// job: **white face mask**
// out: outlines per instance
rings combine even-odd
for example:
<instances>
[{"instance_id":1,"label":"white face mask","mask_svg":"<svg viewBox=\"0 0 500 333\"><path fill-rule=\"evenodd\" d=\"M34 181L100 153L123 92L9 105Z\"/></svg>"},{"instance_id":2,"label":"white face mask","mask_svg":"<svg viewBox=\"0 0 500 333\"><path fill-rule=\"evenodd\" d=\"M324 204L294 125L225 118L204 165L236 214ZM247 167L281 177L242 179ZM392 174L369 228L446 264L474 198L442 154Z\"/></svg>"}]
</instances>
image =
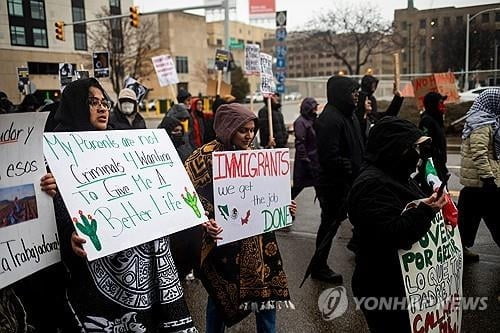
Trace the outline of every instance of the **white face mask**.
<instances>
[{"instance_id":1,"label":"white face mask","mask_svg":"<svg viewBox=\"0 0 500 333\"><path fill-rule=\"evenodd\" d=\"M124 102L120 103L120 108L123 114L124 113L126 115L131 115L135 110L135 104L131 102Z\"/></svg>"}]
</instances>

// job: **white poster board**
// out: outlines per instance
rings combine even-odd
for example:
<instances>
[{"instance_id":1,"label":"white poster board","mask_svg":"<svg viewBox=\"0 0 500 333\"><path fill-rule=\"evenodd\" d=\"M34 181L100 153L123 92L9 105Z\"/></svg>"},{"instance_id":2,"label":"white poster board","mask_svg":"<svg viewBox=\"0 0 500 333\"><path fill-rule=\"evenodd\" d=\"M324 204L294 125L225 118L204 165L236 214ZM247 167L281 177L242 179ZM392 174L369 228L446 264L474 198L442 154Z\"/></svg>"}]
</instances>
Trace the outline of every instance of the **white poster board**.
<instances>
[{"instance_id":1,"label":"white poster board","mask_svg":"<svg viewBox=\"0 0 500 333\"><path fill-rule=\"evenodd\" d=\"M244 70L247 75L259 74L260 72L260 48L258 44L246 44L245 47L245 66Z\"/></svg>"},{"instance_id":2,"label":"white poster board","mask_svg":"<svg viewBox=\"0 0 500 333\"><path fill-rule=\"evenodd\" d=\"M289 149L277 149L213 152L213 183L215 220L224 229L220 235L223 239L216 242L220 245L292 225L292 218L289 211L289 206L291 202Z\"/></svg>"},{"instance_id":3,"label":"white poster board","mask_svg":"<svg viewBox=\"0 0 500 333\"><path fill-rule=\"evenodd\" d=\"M427 332L442 332L439 322L448 327L447 332L460 332L462 313L461 303L462 295L463 257L461 241L458 227L453 228L445 223L442 212L438 212L432 222L431 228L424 237L414 244L410 250L399 250L399 255L402 274L407 300L411 331L415 333L425 330Z\"/></svg>"},{"instance_id":4,"label":"white poster board","mask_svg":"<svg viewBox=\"0 0 500 333\"><path fill-rule=\"evenodd\" d=\"M84 246L90 261L164 236L199 224L207 220L203 208L191 182L175 149L164 129L149 130L100 131L86 132L44 133L44 153L55 177L61 194L79 235L88 241Z\"/></svg>"},{"instance_id":5,"label":"white poster board","mask_svg":"<svg viewBox=\"0 0 500 333\"><path fill-rule=\"evenodd\" d=\"M42 151L42 137L45 123L48 113L21 113L23 114L0 115L0 265L0 289L35 272L60 261L59 241L56 228L52 198L47 194L41 191L40 180L46 173L45 165Z\"/></svg>"},{"instance_id":6,"label":"white poster board","mask_svg":"<svg viewBox=\"0 0 500 333\"><path fill-rule=\"evenodd\" d=\"M261 77L260 90L263 96L274 94L275 89L274 77L272 70L272 56L268 54L260 52L260 79Z\"/></svg>"},{"instance_id":7,"label":"white poster board","mask_svg":"<svg viewBox=\"0 0 500 333\"><path fill-rule=\"evenodd\" d=\"M167 86L173 84L177 84L179 81L175 65L173 60L170 55L161 55L159 56L152 57L152 61L161 87Z\"/></svg>"}]
</instances>

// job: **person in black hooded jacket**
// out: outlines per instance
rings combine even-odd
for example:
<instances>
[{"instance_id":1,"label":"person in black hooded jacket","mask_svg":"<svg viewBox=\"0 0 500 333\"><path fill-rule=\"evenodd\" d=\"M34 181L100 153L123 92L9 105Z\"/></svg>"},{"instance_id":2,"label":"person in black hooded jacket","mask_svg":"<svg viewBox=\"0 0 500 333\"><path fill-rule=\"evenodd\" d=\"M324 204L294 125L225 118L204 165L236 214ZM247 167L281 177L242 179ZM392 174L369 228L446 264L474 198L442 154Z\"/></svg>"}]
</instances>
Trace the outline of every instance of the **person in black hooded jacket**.
<instances>
[{"instance_id":1,"label":"person in black hooded jacket","mask_svg":"<svg viewBox=\"0 0 500 333\"><path fill-rule=\"evenodd\" d=\"M444 103L447 97L435 92L429 92L424 97L424 104L425 110L422 114L421 119L418 127L423 131L425 135L432 138L431 147L431 155L438 176L443 182L448 172L446 165L447 159L447 146L444 125L444 114L446 110Z\"/></svg>"},{"instance_id":2,"label":"person in black hooded jacket","mask_svg":"<svg viewBox=\"0 0 500 333\"><path fill-rule=\"evenodd\" d=\"M371 75L365 75L361 81L361 89L358 100L356 114L360 123L361 133L365 143L371 128L377 121L386 116L397 116L401 108L404 99L394 83L394 87L393 90L394 96L389 106L386 111L379 111L378 108L377 101L374 95L378 85L379 80Z\"/></svg>"},{"instance_id":3,"label":"person in black hooded jacket","mask_svg":"<svg viewBox=\"0 0 500 333\"><path fill-rule=\"evenodd\" d=\"M410 122L393 117L385 117L372 128L368 139L365 158L366 162L360 174L356 179L348 196L348 211L350 220L359 241L359 247L356 253L356 264L352 280L353 295L357 297L405 297L405 292L398 254L398 249L409 249L417 241L426 234L436 213L447 203L444 195L438 199L436 193L427 198L410 178L410 174L415 171L419 157L418 146L429 140ZM361 305L371 332L411 332L407 310L395 311L367 309ZM415 207L403 211L409 202L421 199Z\"/></svg>"},{"instance_id":4,"label":"person in black hooded jacket","mask_svg":"<svg viewBox=\"0 0 500 333\"><path fill-rule=\"evenodd\" d=\"M363 153L363 141L360 133L359 124L354 114L357 102L359 85L353 80L347 77L333 76L327 81L327 104L315 123L318 156L320 167L317 195L321 208L321 223L317 233L316 244L316 250L306 273L306 278L310 271L312 278L335 283L342 283L342 276L331 270L327 263L328 258L333 239L342 221L346 219L347 215L345 203L347 195L354 179L360 171Z\"/></svg>"}]
</instances>

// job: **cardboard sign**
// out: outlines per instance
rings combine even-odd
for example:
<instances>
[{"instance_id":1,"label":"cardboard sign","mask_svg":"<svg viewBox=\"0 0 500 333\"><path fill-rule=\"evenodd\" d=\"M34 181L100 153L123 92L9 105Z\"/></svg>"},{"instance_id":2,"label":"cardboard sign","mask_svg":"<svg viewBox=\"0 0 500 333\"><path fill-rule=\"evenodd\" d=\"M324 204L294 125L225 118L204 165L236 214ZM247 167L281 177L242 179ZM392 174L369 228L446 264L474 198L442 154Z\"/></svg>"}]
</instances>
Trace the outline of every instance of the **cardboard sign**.
<instances>
[{"instance_id":1,"label":"cardboard sign","mask_svg":"<svg viewBox=\"0 0 500 333\"><path fill-rule=\"evenodd\" d=\"M430 92L437 92L448 97L445 101L445 103L453 103L458 101L459 97L455 82L455 78L453 73L450 72L446 73L436 73L429 76L421 77L413 79L412 82L415 97L417 100L417 106L419 110L424 108L423 100L425 95Z\"/></svg>"},{"instance_id":2,"label":"cardboard sign","mask_svg":"<svg viewBox=\"0 0 500 333\"><path fill-rule=\"evenodd\" d=\"M229 51L221 49L217 49L216 51L215 58L215 66L217 70L223 70L228 68L229 60Z\"/></svg>"},{"instance_id":3,"label":"cardboard sign","mask_svg":"<svg viewBox=\"0 0 500 333\"><path fill-rule=\"evenodd\" d=\"M399 250L399 257L404 285L409 308L411 332L421 332L425 328L425 332L460 332L462 313L461 303L462 293L463 259L462 247L458 228L446 225L443 218L442 212L438 212L432 222L432 226L425 236L412 246L409 251ZM446 326L443 331L442 325Z\"/></svg>"},{"instance_id":4,"label":"cardboard sign","mask_svg":"<svg viewBox=\"0 0 500 333\"><path fill-rule=\"evenodd\" d=\"M289 206L291 201L289 149L267 149L265 150L256 150L217 152L213 152L213 179L215 219L224 230L220 235L223 239L217 242L220 245L292 225L292 218L289 212Z\"/></svg>"},{"instance_id":5,"label":"cardboard sign","mask_svg":"<svg viewBox=\"0 0 500 333\"><path fill-rule=\"evenodd\" d=\"M0 265L0 289L50 265L60 261L60 244L56 228L54 211L52 199L49 195L41 191L40 180L46 173L45 165L42 150L42 138L44 127L48 113L31 113L0 115Z\"/></svg>"},{"instance_id":6,"label":"cardboard sign","mask_svg":"<svg viewBox=\"0 0 500 333\"><path fill-rule=\"evenodd\" d=\"M99 78L105 77L109 77L110 73L109 66L110 68L109 57L109 52L105 51L100 51L102 52L94 52L93 55L93 61L94 77Z\"/></svg>"},{"instance_id":7,"label":"cardboard sign","mask_svg":"<svg viewBox=\"0 0 500 333\"><path fill-rule=\"evenodd\" d=\"M72 82L74 73L73 65L69 63L59 63L59 76L61 91L64 90L65 86Z\"/></svg>"},{"instance_id":8,"label":"cardboard sign","mask_svg":"<svg viewBox=\"0 0 500 333\"><path fill-rule=\"evenodd\" d=\"M138 104L139 102L140 104L148 92L148 88L140 83L135 79L129 76L127 76L124 81L124 88L128 88L134 91L136 95Z\"/></svg>"},{"instance_id":9,"label":"cardboard sign","mask_svg":"<svg viewBox=\"0 0 500 333\"><path fill-rule=\"evenodd\" d=\"M260 79L261 77L260 90L264 96L273 94L275 91L275 86L273 74L272 69L272 56L268 54L264 53L260 53Z\"/></svg>"},{"instance_id":10,"label":"cardboard sign","mask_svg":"<svg viewBox=\"0 0 500 333\"><path fill-rule=\"evenodd\" d=\"M157 75L160 86L162 87L179 83L179 81L174 61L170 55L162 55L158 56L152 57L152 61Z\"/></svg>"},{"instance_id":11,"label":"cardboard sign","mask_svg":"<svg viewBox=\"0 0 500 333\"><path fill-rule=\"evenodd\" d=\"M246 44L245 47L245 64L244 62L245 67L244 70L247 75L259 74L260 72L260 46L257 44Z\"/></svg>"},{"instance_id":12,"label":"cardboard sign","mask_svg":"<svg viewBox=\"0 0 500 333\"><path fill-rule=\"evenodd\" d=\"M78 234L88 241L84 246L90 261L176 232L199 224L206 220L201 203L177 153L166 132L161 129L149 130L103 131L56 133L44 133L44 153L55 177L60 191Z\"/></svg>"}]
</instances>

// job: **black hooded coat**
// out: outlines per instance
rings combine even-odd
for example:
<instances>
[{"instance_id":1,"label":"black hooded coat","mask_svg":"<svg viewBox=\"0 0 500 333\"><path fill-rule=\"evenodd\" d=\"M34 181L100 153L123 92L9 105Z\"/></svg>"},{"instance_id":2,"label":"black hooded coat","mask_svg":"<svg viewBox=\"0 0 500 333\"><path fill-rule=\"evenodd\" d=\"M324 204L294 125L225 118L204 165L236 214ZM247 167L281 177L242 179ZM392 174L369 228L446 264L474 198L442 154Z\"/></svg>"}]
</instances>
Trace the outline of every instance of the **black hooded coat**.
<instances>
[{"instance_id":1,"label":"black hooded coat","mask_svg":"<svg viewBox=\"0 0 500 333\"><path fill-rule=\"evenodd\" d=\"M378 122L370 132L366 153L366 163L353 185L348 197L348 210L350 222L354 225L354 230L359 241L359 249L356 255L356 265L352 280L353 293L357 297L376 297L389 296L404 297L405 293L398 255L398 249L408 249L430 229L435 213L430 207L422 203L402 213L408 203L424 197L417 185L408 177L412 171L404 166L409 164L404 157L404 152L412 146L422 134L414 125L407 121L392 117L386 117ZM407 311L364 312L372 332L410 332L409 317Z\"/></svg>"},{"instance_id":2,"label":"black hooded coat","mask_svg":"<svg viewBox=\"0 0 500 333\"><path fill-rule=\"evenodd\" d=\"M399 96L395 95L386 111L378 111L377 101L374 95L372 86L374 83L378 85L379 80L371 75L365 75L361 81L361 90L359 96L356 114L360 123L361 133L366 144L369 130L377 121L386 116L397 116L401 108L404 98ZM364 104L367 97L371 102L372 111L365 116L365 111Z\"/></svg>"},{"instance_id":3,"label":"black hooded coat","mask_svg":"<svg viewBox=\"0 0 500 333\"><path fill-rule=\"evenodd\" d=\"M354 114L356 106L352 98L352 92L358 89L359 85L353 80L349 78L340 76L334 76L329 79L327 83L327 104L315 123L317 145L320 168L319 187L329 187L344 184L350 185L359 172L361 166L364 148L362 138L360 132L359 124Z\"/></svg>"}]
</instances>

